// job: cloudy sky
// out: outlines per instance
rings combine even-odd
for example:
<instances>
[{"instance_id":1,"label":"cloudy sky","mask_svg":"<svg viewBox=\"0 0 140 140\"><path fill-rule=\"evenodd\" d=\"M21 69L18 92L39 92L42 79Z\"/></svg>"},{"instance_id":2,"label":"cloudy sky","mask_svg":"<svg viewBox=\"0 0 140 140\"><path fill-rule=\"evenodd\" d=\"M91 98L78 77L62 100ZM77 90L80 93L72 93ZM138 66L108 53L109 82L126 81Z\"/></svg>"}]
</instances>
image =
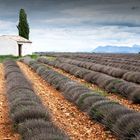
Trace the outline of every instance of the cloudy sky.
<instances>
[{"instance_id":1,"label":"cloudy sky","mask_svg":"<svg viewBox=\"0 0 140 140\"><path fill-rule=\"evenodd\" d=\"M32 47L32 51L90 51L99 46L112 45L121 46L131 46L135 44L140 44L140 0L0 0L0 35L7 34L13 35L18 34L16 26L18 23L18 14L20 8L24 8L28 16L28 20L30 27L30 40L33 41Z\"/></svg>"}]
</instances>

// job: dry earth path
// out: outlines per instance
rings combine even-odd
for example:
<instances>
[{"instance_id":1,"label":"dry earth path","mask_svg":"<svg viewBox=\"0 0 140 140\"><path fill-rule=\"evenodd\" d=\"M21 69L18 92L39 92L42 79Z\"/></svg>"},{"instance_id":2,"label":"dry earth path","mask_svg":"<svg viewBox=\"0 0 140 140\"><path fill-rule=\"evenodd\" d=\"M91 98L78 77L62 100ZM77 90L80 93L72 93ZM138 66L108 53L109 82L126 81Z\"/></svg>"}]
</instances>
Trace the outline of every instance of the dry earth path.
<instances>
[{"instance_id":1,"label":"dry earth path","mask_svg":"<svg viewBox=\"0 0 140 140\"><path fill-rule=\"evenodd\" d=\"M46 65L47 66L60 73L72 79L73 80L74 80L80 83L86 85L84 86L88 86L89 88L94 90L100 93L101 94L105 95L106 97L114 101L116 101L125 106L131 109L138 111L140 111L140 104L134 104L130 101L114 93L108 93L104 90L100 88L96 85L89 83L82 79L78 78L73 75L66 72L65 71L58 68L56 68L52 66Z\"/></svg>"},{"instance_id":2,"label":"dry earth path","mask_svg":"<svg viewBox=\"0 0 140 140\"><path fill-rule=\"evenodd\" d=\"M38 95L39 95L43 102L46 107L49 108L52 116L52 120L55 124L69 135L72 140L116 140L116 139L110 132L110 131L105 130L105 128L100 124L91 120L90 119L86 114L78 110L78 108L76 108L76 106L69 102L62 96L60 92L57 91L51 86L46 82L26 65L20 62L18 62L18 64L22 70L23 72L32 83L35 90Z\"/></svg>"},{"instance_id":3,"label":"dry earth path","mask_svg":"<svg viewBox=\"0 0 140 140\"><path fill-rule=\"evenodd\" d=\"M8 105L6 97L5 88L5 84L4 73L3 66L0 62L0 140L17 140L19 139L19 135L15 133L13 129L12 128L12 123L8 114Z\"/></svg>"}]
</instances>

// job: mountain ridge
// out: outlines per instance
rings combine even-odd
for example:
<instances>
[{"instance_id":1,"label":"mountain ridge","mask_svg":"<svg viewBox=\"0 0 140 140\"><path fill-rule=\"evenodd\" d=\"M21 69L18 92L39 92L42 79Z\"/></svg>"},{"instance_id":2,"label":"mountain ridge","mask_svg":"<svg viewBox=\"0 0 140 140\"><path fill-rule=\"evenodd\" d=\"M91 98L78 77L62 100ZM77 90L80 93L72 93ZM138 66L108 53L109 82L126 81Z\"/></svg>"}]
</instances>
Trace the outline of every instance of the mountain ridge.
<instances>
[{"instance_id":1,"label":"mountain ridge","mask_svg":"<svg viewBox=\"0 0 140 140\"><path fill-rule=\"evenodd\" d=\"M117 46L109 45L103 46L99 46L93 50L93 52L98 53L139 53L140 51L140 45L134 44L136 45L131 46L133 47L123 46Z\"/></svg>"}]
</instances>

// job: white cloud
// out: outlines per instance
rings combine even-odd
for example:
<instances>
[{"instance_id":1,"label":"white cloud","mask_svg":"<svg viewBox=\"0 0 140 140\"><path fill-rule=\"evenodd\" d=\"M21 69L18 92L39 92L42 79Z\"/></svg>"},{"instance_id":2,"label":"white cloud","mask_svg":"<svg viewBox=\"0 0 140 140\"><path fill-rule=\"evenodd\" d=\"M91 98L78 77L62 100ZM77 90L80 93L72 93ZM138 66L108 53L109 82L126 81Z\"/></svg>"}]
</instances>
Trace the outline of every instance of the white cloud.
<instances>
[{"instance_id":1,"label":"white cloud","mask_svg":"<svg viewBox=\"0 0 140 140\"><path fill-rule=\"evenodd\" d=\"M80 26L76 28L69 27L65 28L47 28L47 27L43 29L42 28L38 29L34 28L31 28L31 32L30 37L31 37L31 41L34 41L30 49L29 47L29 52L40 51L73 51L71 52L78 51L90 51L94 49L94 48L98 46L111 45L131 46L135 44L139 44L139 40L140 36L139 31L140 31L140 27L135 27L131 28L127 27L120 28L119 26L100 26L86 27L82 26L81 28ZM13 26L15 26L15 23L4 21L0 21L0 29L2 29L1 34L14 34L17 29L13 29Z\"/></svg>"},{"instance_id":2,"label":"white cloud","mask_svg":"<svg viewBox=\"0 0 140 140\"><path fill-rule=\"evenodd\" d=\"M33 42L32 47L32 51L73 51L71 52L78 51L90 51L97 47L98 46L110 45L127 46L131 46L135 44L139 44L139 41L140 35L139 35L135 33L133 28L131 28L123 30L123 28L120 28L116 26L111 26L113 27L104 26L106 27L86 28L68 28L63 28L39 29L33 29L31 32L31 39ZM137 27L136 30L140 29L140 28Z\"/></svg>"},{"instance_id":3,"label":"white cloud","mask_svg":"<svg viewBox=\"0 0 140 140\"><path fill-rule=\"evenodd\" d=\"M0 27L1 29L5 29L10 27L13 26L14 23L13 23L9 21L0 20Z\"/></svg>"},{"instance_id":4,"label":"white cloud","mask_svg":"<svg viewBox=\"0 0 140 140\"><path fill-rule=\"evenodd\" d=\"M16 30L16 24L13 22L2 20L0 20L0 32L1 30L0 35L12 34L15 34Z\"/></svg>"}]
</instances>

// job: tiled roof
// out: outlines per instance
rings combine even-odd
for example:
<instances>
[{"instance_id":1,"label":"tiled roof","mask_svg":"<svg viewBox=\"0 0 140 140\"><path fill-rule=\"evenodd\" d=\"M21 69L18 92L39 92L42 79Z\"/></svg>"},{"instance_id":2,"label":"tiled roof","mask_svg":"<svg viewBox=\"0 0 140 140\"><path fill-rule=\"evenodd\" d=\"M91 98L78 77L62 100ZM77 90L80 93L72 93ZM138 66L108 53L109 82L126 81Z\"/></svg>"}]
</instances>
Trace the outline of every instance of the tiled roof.
<instances>
[{"instance_id":1,"label":"tiled roof","mask_svg":"<svg viewBox=\"0 0 140 140\"><path fill-rule=\"evenodd\" d=\"M11 39L17 41L17 43L20 43L18 44L23 43L33 43L31 41L20 36L16 35L4 35L0 36L0 38L4 38Z\"/></svg>"}]
</instances>

